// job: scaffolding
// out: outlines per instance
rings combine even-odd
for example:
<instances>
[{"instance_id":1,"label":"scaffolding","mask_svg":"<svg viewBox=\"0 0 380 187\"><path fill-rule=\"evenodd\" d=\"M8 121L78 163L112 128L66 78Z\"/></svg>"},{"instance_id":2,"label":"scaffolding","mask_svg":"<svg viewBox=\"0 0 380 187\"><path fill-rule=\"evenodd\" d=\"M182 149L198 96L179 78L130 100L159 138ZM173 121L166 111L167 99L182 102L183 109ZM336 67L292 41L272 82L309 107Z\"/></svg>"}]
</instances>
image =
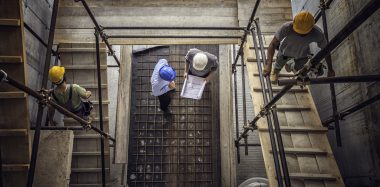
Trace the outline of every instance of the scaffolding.
<instances>
[{"instance_id":1,"label":"scaffolding","mask_svg":"<svg viewBox=\"0 0 380 187\"><path fill-rule=\"evenodd\" d=\"M134 27L102 27L97 21L85 0L74 0L77 2L81 2L95 26L94 31L96 47L97 61L97 69L99 97L99 103L102 103L101 92L101 82L99 58L99 37L103 40L109 51L109 55L113 56L119 67L120 62L107 39L112 38L241 38L240 47L234 58L232 69L235 79L235 102L237 102L236 93L236 68L238 59L244 60L244 54L243 49L249 33L253 36L253 41L257 58L261 57L257 64L260 76L260 82L263 88L267 88L268 92L263 91L263 97L265 104L262 109L251 122L247 123L245 104L245 94L243 97L243 116L245 124L243 132L239 135L238 126L236 122L236 139L235 143L237 150L238 162L240 159L239 146L246 146L246 153L249 146L258 146L256 145L248 145L246 140L244 144L239 144L242 139L247 139L248 132L257 129L256 123L263 117L267 117L270 138L274 157L276 176L278 180L278 186L291 186L281 135L280 127L276 112L272 108L275 103L295 85L322 84L330 84L332 99L333 114L331 118L323 123L327 126L332 123L336 123L334 127L338 144L341 145L339 125L339 121L348 115L369 105L379 100L380 96L378 95L358 105L339 113L338 114L336 103L334 83L363 82L369 82L380 81L380 75L364 75L360 76L319 78L312 79L307 76L308 72L325 58L330 69L331 67L331 60L330 51L333 50L353 32L366 20L380 8L380 2L377 0L371 0L332 38L328 45L312 58L309 61L306 66L296 73L293 79L279 81L279 85L287 85L277 94L273 96L273 91L268 77L263 77L262 66L266 64L265 53L263 47L263 43L258 19L254 19L257 10L260 4L260 0L257 0L248 23L247 27ZM46 43L26 25L26 27L47 49L42 87L41 91L37 92L16 81L11 77L7 76L6 72L0 69L0 83L6 83L22 91L39 100L39 107L37 121L37 125L35 128L34 141L32 149L31 163L28 175L28 187L33 186L33 181L38 149L40 131L46 129L75 130L91 129L102 135L101 143L102 165L102 186L106 185L105 177L104 156L104 138L115 142L115 139L108 134L103 132L102 121L103 121L102 104L99 105L100 119L100 129L92 126L90 122L83 119L69 111L53 101L44 89L47 87L47 74L50 64L51 53L58 57L59 53L52 49L56 19L57 20L58 0L54 0L53 15L51 19L51 24L48 43ZM108 35L103 31L106 29L110 30L123 29L129 30L135 29L190 30L244 30L243 36L149 36L127 35ZM43 110L44 106L49 106L53 107L62 113L78 121L83 126L73 127L41 127ZM332 0L325 2L321 0L321 6L320 10L316 16L317 21L321 16L322 18L326 40L328 38L327 31L326 16L325 12ZM243 92L245 93L244 63L242 63L242 72ZM239 111L235 108L236 117ZM2 176L1 167L0 168L0 176ZM0 177L0 185L2 181L2 177ZM1 154L0 156L0 166L1 164Z\"/></svg>"}]
</instances>

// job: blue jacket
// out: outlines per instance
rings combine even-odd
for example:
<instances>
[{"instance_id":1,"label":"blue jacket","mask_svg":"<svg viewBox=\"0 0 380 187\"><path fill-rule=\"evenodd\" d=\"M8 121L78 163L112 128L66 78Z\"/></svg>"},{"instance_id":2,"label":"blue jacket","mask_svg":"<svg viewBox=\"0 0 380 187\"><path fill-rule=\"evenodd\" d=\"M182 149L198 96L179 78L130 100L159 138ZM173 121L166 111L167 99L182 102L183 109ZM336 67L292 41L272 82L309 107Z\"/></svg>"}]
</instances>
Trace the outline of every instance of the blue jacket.
<instances>
[{"instance_id":1,"label":"blue jacket","mask_svg":"<svg viewBox=\"0 0 380 187\"><path fill-rule=\"evenodd\" d=\"M171 82L162 79L159 74L159 71L163 66L168 65L168 61L165 59L160 59L156 65L153 72L151 79L152 91L154 96L158 96L162 95L171 90L169 87L169 83Z\"/></svg>"}]
</instances>

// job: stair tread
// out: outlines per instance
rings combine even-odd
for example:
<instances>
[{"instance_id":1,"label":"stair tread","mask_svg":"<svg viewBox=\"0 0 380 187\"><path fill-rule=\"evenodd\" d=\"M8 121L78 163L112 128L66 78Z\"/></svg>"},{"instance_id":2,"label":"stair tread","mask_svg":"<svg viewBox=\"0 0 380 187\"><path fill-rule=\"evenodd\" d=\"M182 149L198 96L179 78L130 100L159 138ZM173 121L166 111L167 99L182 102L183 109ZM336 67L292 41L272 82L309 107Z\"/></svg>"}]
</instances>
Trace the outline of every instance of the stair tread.
<instances>
[{"instance_id":1,"label":"stair tread","mask_svg":"<svg viewBox=\"0 0 380 187\"><path fill-rule=\"evenodd\" d=\"M0 92L0 99L7 99L22 98L26 98L26 93L20 91L17 91L13 92Z\"/></svg>"},{"instance_id":2,"label":"stair tread","mask_svg":"<svg viewBox=\"0 0 380 187\"><path fill-rule=\"evenodd\" d=\"M23 62L22 57L23 56L0 56L0 63L21 63Z\"/></svg>"},{"instance_id":3,"label":"stair tread","mask_svg":"<svg viewBox=\"0 0 380 187\"><path fill-rule=\"evenodd\" d=\"M305 110L309 110L312 109L308 106L298 105L282 104L279 104L277 105L276 106L277 110L286 111L292 111Z\"/></svg>"},{"instance_id":4,"label":"stair tread","mask_svg":"<svg viewBox=\"0 0 380 187\"><path fill-rule=\"evenodd\" d=\"M65 69L70 70L96 70L97 68L97 66L95 65L64 65ZM100 69L104 70L107 69L107 65L100 65Z\"/></svg>"},{"instance_id":5,"label":"stair tread","mask_svg":"<svg viewBox=\"0 0 380 187\"><path fill-rule=\"evenodd\" d=\"M12 19L0 18L0 26L20 26L20 19Z\"/></svg>"},{"instance_id":6,"label":"stair tread","mask_svg":"<svg viewBox=\"0 0 380 187\"><path fill-rule=\"evenodd\" d=\"M327 151L317 148L284 148L285 153L288 154L300 154L317 155L326 155L327 153ZM269 151L272 152L272 150Z\"/></svg>"},{"instance_id":7,"label":"stair tread","mask_svg":"<svg viewBox=\"0 0 380 187\"><path fill-rule=\"evenodd\" d=\"M20 171L27 171L29 168L29 164L2 164L2 167L3 171L7 172Z\"/></svg>"},{"instance_id":8,"label":"stair tread","mask_svg":"<svg viewBox=\"0 0 380 187\"><path fill-rule=\"evenodd\" d=\"M94 53L96 52L96 48L59 48L59 51L57 52L62 53L73 53L88 52L94 52ZM100 48L100 50L99 48L100 52L107 52L106 48Z\"/></svg>"},{"instance_id":9,"label":"stair tread","mask_svg":"<svg viewBox=\"0 0 380 187\"><path fill-rule=\"evenodd\" d=\"M0 137L13 136L26 136L28 131L26 130L28 129L0 129Z\"/></svg>"},{"instance_id":10,"label":"stair tread","mask_svg":"<svg viewBox=\"0 0 380 187\"><path fill-rule=\"evenodd\" d=\"M309 180L336 180L336 176L335 176L331 174L325 174L309 173L289 173L289 177L292 179Z\"/></svg>"},{"instance_id":11,"label":"stair tread","mask_svg":"<svg viewBox=\"0 0 380 187\"><path fill-rule=\"evenodd\" d=\"M309 132L309 133L313 132L324 133L328 132L328 129L324 127L314 126L281 126L280 129L283 132ZM268 131L268 127L259 127L259 131Z\"/></svg>"}]
</instances>

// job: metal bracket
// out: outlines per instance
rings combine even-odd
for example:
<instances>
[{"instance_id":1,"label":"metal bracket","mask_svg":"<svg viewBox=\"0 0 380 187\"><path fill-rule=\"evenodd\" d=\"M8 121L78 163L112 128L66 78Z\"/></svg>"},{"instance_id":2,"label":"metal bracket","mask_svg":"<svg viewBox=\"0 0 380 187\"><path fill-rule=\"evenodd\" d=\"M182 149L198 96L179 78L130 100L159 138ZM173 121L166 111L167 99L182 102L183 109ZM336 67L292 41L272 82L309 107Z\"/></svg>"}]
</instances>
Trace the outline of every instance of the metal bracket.
<instances>
[{"instance_id":1,"label":"metal bracket","mask_svg":"<svg viewBox=\"0 0 380 187\"><path fill-rule=\"evenodd\" d=\"M49 97L50 90L42 89L37 92L44 98L42 100L38 100L38 103L44 106L47 106L48 105L48 101L51 100L50 95Z\"/></svg>"}]
</instances>

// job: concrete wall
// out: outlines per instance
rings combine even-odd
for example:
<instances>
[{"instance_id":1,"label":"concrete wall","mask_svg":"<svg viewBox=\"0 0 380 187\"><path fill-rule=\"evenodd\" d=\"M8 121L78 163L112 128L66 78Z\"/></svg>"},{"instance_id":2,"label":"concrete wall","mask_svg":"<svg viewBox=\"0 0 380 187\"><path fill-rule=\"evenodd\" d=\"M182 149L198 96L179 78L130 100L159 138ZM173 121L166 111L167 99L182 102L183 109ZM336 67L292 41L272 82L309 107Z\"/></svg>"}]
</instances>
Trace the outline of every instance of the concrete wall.
<instances>
[{"instance_id":1,"label":"concrete wall","mask_svg":"<svg viewBox=\"0 0 380 187\"><path fill-rule=\"evenodd\" d=\"M28 25L47 43L49 32L52 9L54 0L23 0L23 6L24 22ZM25 46L26 50L27 70L27 86L31 87L32 89L37 90L41 88L42 76L44 65L45 60L46 48L25 28ZM33 126L35 122L37 115L37 111L38 105L35 99L29 96L29 103L30 119ZM54 60L54 58L51 59Z\"/></svg>"},{"instance_id":2,"label":"concrete wall","mask_svg":"<svg viewBox=\"0 0 380 187\"><path fill-rule=\"evenodd\" d=\"M365 109L351 115L341 122L341 134L343 146L337 148L334 130L329 133L329 137L335 156L343 177L347 186L378 186L380 173L379 168L380 144L378 140L380 133L376 125L380 119L379 115L380 103L376 103ZM374 74L380 72L380 55L378 52L380 48L380 24L378 21L380 18L380 11L377 11L370 19L363 23L361 27L338 47L332 54L333 66L337 76L346 76L364 74ZM379 93L380 93L380 83L354 84L346 84L336 84L336 90L338 109L340 111L346 108L357 104ZM327 12L328 28L330 39L334 37L339 31L369 0L346 0L342 1L334 1ZM323 121L332 115L330 94L328 85L320 85L316 86L312 86L312 93L322 120ZM303 9L315 13L318 9L319 1L311 0L292 0L293 15ZM317 24L321 27L321 20ZM323 93L319 90L325 90Z\"/></svg>"}]
</instances>

